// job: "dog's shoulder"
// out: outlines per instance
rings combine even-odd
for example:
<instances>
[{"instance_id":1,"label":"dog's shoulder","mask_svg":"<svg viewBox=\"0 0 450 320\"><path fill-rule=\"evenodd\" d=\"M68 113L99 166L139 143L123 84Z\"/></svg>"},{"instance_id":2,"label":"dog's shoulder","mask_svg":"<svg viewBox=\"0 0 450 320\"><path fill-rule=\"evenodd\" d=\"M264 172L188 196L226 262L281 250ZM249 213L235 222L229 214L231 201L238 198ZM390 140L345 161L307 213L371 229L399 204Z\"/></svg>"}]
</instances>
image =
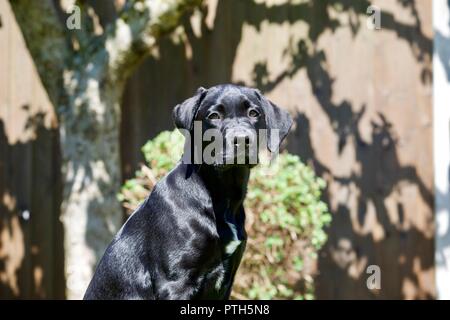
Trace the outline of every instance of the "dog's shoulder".
<instances>
[{"instance_id":1,"label":"dog's shoulder","mask_svg":"<svg viewBox=\"0 0 450 320\"><path fill-rule=\"evenodd\" d=\"M186 164L178 163L169 173L156 184L146 203L149 207L163 205L177 206L180 208L185 208L193 205L197 210L206 205L211 204L211 200L209 192L202 180L191 166Z\"/></svg>"},{"instance_id":2,"label":"dog's shoulder","mask_svg":"<svg viewBox=\"0 0 450 320\"><path fill-rule=\"evenodd\" d=\"M208 191L201 180L196 173L192 174L187 166L180 163L157 183L148 197L133 213L122 227L116 236L115 240L126 238L130 238L153 237L160 233L165 233L175 226L179 226L192 220L191 218L200 218L212 211L212 201Z\"/></svg>"}]
</instances>

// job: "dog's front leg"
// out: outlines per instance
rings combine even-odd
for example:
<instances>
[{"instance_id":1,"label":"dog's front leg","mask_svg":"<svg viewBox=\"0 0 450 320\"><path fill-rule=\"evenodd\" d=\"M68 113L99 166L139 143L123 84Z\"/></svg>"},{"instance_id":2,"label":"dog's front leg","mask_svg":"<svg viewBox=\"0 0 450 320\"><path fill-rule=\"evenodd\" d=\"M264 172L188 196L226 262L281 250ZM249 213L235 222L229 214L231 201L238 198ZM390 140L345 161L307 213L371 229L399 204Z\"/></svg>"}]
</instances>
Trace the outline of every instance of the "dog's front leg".
<instances>
[{"instance_id":1,"label":"dog's front leg","mask_svg":"<svg viewBox=\"0 0 450 320\"><path fill-rule=\"evenodd\" d=\"M167 282L160 287L157 293L157 300L191 300L196 299L199 291L199 286L192 285L192 279L190 279L187 276L186 279L181 279L177 281L173 282Z\"/></svg>"}]
</instances>

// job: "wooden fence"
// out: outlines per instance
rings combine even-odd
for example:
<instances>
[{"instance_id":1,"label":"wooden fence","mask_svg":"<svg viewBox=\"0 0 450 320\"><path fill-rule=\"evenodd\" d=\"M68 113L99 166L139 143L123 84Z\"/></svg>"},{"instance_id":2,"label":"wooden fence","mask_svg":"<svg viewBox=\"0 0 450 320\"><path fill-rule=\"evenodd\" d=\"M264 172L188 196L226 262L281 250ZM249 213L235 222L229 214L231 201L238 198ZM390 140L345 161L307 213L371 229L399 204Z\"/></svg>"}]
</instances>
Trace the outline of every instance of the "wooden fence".
<instances>
[{"instance_id":1,"label":"wooden fence","mask_svg":"<svg viewBox=\"0 0 450 320\"><path fill-rule=\"evenodd\" d=\"M59 219L59 207L61 186L60 177L58 134L53 108L49 102L23 40L7 1L0 1L0 15L1 19L0 36L0 195L0 298L20 297L25 298L41 298L64 297L62 234Z\"/></svg>"},{"instance_id":2,"label":"wooden fence","mask_svg":"<svg viewBox=\"0 0 450 320\"><path fill-rule=\"evenodd\" d=\"M432 43L431 2L427 0L405 1L382 0L372 1L274 1L208 0L206 10L187 20L174 36L161 42L159 51L145 61L129 82L123 99L122 142L122 162L124 179L132 176L142 158L139 147L162 130L172 129L171 114L172 107L192 94L197 87L227 82L240 83L260 88L271 100L290 111L295 119L295 127L288 141L288 150L299 155L328 181L328 187L324 196L333 214L333 222L328 231L329 239L318 258L317 297L322 299L367 298L433 298L435 294L434 271L434 241L432 177L431 67ZM63 297L62 264L62 235L58 217L58 209L61 193L56 120L35 71L7 2L2 0L0 4L1 25L0 35L0 297ZM381 269L381 290L368 290L366 268L375 264ZM381 8L381 30L367 29L367 9L372 3Z\"/></svg>"}]
</instances>

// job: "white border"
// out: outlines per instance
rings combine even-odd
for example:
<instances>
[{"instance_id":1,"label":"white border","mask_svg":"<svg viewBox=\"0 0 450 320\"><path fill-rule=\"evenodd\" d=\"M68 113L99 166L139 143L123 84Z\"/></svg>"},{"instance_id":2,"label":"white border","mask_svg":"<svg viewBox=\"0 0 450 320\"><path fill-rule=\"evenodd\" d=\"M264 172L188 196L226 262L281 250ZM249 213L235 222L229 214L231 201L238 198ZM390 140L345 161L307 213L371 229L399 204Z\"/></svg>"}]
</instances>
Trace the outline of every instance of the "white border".
<instances>
[{"instance_id":1,"label":"white border","mask_svg":"<svg viewBox=\"0 0 450 320\"><path fill-rule=\"evenodd\" d=\"M433 122L434 175L435 201L435 220L436 224L435 239L435 253L437 298L446 300L450 299L450 194L449 190L450 146L450 84L442 61L446 61L447 69L450 70L450 15L447 0L433 0L433 25L435 33L434 42L433 67Z\"/></svg>"}]
</instances>

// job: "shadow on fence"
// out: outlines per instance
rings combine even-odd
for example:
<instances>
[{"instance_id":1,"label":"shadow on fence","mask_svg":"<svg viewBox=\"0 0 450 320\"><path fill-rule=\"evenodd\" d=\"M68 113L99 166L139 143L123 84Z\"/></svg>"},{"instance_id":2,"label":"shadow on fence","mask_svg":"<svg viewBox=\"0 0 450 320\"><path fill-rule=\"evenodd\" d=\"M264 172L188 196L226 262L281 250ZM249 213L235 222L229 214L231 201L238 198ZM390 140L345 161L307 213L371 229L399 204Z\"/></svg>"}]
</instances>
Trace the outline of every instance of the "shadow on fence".
<instances>
[{"instance_id":1,"label":"shadow on fence","mask_svg":"<svg viewBox=\"0 0 450 320\"><path fill-rule=\"evenodd\" d=\"M35 132L35 138L28 141L9 144L4 123L0 119L0 196L0 263L0 298L64 298L63 249L63 235L62 226L59 220L59 211L61 196L58 135L58 129L46 129L43 124L43 114L40 113L29 117L26 128Z\"/></svg>"}]
</instances>

